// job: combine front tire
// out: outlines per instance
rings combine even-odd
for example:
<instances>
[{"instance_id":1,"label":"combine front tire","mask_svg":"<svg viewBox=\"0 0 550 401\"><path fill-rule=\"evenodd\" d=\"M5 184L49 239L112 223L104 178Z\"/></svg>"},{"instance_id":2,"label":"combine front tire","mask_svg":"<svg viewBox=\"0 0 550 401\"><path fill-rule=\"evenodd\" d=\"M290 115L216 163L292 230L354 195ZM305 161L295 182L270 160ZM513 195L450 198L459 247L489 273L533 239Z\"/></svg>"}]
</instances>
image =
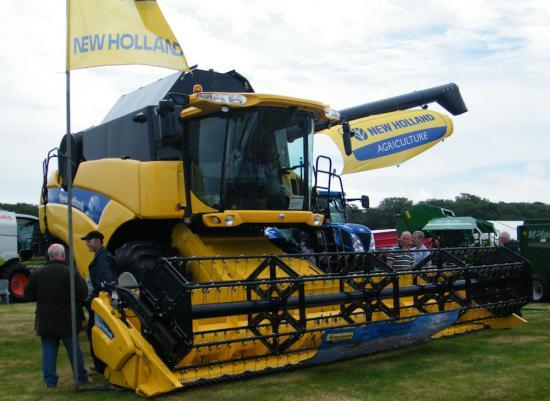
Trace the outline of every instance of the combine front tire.
<instances>
[{"instance_id":1,"label":"combine front tire","mask_svg":"<svg viewBox=\"0 0 550 401\"><path fill-rule=\"evenodd\" d=\"M137 283L140 283L143 279L146 273L156 265L162 254L157 245L152 242L146 241L139 241L126 243L116 250L115 257L117 264L117 271L119 276L124 273L133 277Z\"/></svg>"}]
</instances>

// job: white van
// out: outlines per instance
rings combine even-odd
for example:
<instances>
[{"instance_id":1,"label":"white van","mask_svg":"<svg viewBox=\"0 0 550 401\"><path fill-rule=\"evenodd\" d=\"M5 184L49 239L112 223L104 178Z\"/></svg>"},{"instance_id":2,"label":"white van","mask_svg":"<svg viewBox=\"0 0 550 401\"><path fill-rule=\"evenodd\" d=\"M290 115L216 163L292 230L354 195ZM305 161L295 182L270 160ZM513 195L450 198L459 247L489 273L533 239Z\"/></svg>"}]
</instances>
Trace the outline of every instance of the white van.
<instances>
[{"instance_id":1,"label":"white van","mask_svg":"<svg viewBox=\"0 0 550 401\"><path fill-rule=\"evenodd\" d=\"M30 270L20 262L29 259L33 256L33 247L36 241L40 239L41 235L39 229L39 221L37 217L29 215L18 214L6 211L0 211L0 279L4 279L9 281L10 297L12 301L20 301L24 300L24 289L30 275Z\"/></svg>"}]
</instances>

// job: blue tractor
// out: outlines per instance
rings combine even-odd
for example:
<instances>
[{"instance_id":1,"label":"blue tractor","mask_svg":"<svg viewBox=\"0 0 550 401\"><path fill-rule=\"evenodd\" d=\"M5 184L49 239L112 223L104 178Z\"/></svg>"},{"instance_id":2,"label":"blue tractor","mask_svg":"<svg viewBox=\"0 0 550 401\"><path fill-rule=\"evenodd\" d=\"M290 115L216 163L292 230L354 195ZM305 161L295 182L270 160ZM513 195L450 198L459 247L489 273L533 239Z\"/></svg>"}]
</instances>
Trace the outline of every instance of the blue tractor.
<instances>
[{"instance_id":1,"label":"blue tractor","mask_svg":"<svg viewBox=\"0 0 550 401\"><path fill-rule=\"evenodd\" d=\"M329 235L327 241L327 251L332 251L330 244L333 243L334 251L345 252L367 252L375 250L375 244L374 237L370 229L363 225L349 222L346 204L353 201L361 201L362 208L368 208L368 197L364 196L357 199L346 199L343 191L332 191L320 190L317 199L317 209L325 215L325 220L324 227L328 230L332 230L332 242Z\"/></svg>"},{"instance_id":2,"label":"blue tractor","mask_svg":"<svg viewBox=\"0 0 550 401\"><path fill-rule=\"evenodd\" d=\"M367 209L369 205L369 197L364 195L359 198L346 199L341 177L332 170L332 163L329 157L323 156L318 156L314 172L315 182L312 200L314 212L325 215L323 230L318 232L316 240L312 241L307 235L303 235L301 231L282 227L267 227L263 233L276 245L288 253L302 254L323 252L328 255L326 262L320 261L320 265L325 265L326 272L339 272L350 269L353 265L353 254L342 266L342 258L337 261L330 258L331 253L345 252L361 254L375 250L375 243L373 234L369 228L363 225L349 222L347 208L349 202L360 201L362 208ZM328 163L328 169L322 169L319 163L325 159ZM339 187L338 191L331 190L331 185L336 181ZM325 180L321 183L323 175Z\"/></svg>"}]
</instances>

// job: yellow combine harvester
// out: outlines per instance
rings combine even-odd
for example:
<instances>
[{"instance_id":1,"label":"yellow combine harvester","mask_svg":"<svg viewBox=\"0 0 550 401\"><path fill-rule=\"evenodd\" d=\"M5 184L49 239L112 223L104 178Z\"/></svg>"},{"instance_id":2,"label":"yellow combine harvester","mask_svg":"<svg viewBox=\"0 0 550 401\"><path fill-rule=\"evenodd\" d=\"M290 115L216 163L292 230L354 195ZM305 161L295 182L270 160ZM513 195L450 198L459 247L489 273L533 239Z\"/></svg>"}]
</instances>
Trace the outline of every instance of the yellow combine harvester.
<instances>
[{"instance_id":1,"label":"yellow combine harvester","mask_svg":"<svg viewBox=\"0 0 550 401\"><path fill-rule=\"evenodd\" d=\"M99 126L71 135L74 172L64 169L65 138L59 150L60 169L45 180L40 213L42 230L54 241L67 242L67 196L63 184L73 180L74 231L75 239L94 229L104 233L106 245L116 256L120 279L92 302L96 315L92 338L97 356L107 364L105 375L111 383L151 396L206 381L304 365L323 363L412 344L433 337L486 328L509 327L523 321L515 314L530 298L528 263L512 253L500 248L436 249L415 269L394 271L386 265L384 252L367 253L370 237L335 238L333 227L324 223L324 211L317 205L320 168L313 168L312 153L314 133L340 124L346 153L355 151L350 123L359 118L438 102L455 115L467 111L456 85L451 84L335 112L322 102L254 93L247 79L233 71L223 74L197 69L190 73L172 76L122 97ZM84 276L92 256L81 241L75 241L75 261ZM278 230L282 239L275 243L264 234L267 228ZM352 241L355 252L343 252L342 241Z\"/></svg>"}]
</instances>

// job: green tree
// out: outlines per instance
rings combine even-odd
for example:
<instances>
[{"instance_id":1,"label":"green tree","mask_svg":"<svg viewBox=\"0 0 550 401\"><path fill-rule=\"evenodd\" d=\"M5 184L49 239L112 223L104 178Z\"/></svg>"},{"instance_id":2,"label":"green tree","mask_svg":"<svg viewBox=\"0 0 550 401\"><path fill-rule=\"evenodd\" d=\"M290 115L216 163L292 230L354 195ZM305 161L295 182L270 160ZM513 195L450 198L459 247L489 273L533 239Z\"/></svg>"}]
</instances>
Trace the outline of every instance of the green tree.
<instances>
[{"instance_id":1,"label":"green tree","mask_svg":"<svg viewBox=\"0 0 550 401\"><path fill-rule=\"evenodd\" d=\"M381 229L394 228L396 224L396 215L413 206L413 202L405 197L391 197L383 199L377 208L372 208L367 211L367 226L373 229Z\"/></svg>"},{"instance_id":2,"label":"green tree","mask_svg":"<svg viewBox=\"0 0 550 401\"><path fill-rule=\"evenodd\" d=\"M35 205L27 203L18 203L14 204L4 203L0 203L0 210L4 210L22 214L26 214L36 216L38 216L38 205Z\"/></svg>"},{"instance_id":3,"label":"green tree","mask_svg":"<svg viewBox=\"0 0 550 401\"><path fill-rule=\"evenodd\" d=\"M452 210L457 216L470 216L476 218L488 220L517 220L521 221L531 219L550 219L550 205L540 202L526 203L528 202L492 202L489 200L473 194L461 193L453 199L428 199L419 203ZM386 198L380 202L379 206L368 209L365 219L366 223L357 221L361 224L365 224L372 229L396 228L396 214L412 207L413 202L403 197L392 197Z\"/></svg>"}]
</instances>

